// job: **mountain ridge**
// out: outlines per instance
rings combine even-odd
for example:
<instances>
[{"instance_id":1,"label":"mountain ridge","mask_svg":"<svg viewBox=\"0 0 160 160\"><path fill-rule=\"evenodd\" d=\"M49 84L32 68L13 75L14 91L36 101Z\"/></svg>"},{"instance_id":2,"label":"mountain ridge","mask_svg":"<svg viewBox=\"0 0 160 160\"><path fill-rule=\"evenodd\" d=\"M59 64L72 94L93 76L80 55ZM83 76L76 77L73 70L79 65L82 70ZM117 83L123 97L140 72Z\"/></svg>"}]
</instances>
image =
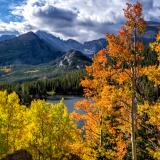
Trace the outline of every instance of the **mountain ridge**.
<instances>
[{"instance_id":1,"label":"mountain ridge","mask_svg":"<svg viewBox=\"0 0 160 160\"><path fill-rule=\"evenodd\" d=\"M101 49L105 48L107 43L105 39L103 38L97 40L89 41L82 43L72 39L67 40L63 40L50 34L45 32L40 31L35 33L31 32L26 33L19 36L15 37L10 36L8 40L0 40L0 82L11 81L24 81L30 79L37 79L46 77L50 78L69 71L77 69L83 69L86 65L90 65L92 56ZM144 34L142 38L145 43L147 44L155 40L156 35L160 27L160 23L156 22L157 23L149 22Z\"/></svg>"},{"instance_id":2,"label":"mountain ridge","mask_svg":"<svg viewBox=\"0 0 160 160\"><path fill-rule=\"evenodd\" d=\"M56 49L52 47L52 48L44 41L40 39L37 35L32 32L28 32L12 39L1 42L0 43L0 64L1 66L5 65L16 64L30 64L35 65L48 62L52 59L54 59L58 56L62 54L61 52Z\"/></svg>"},{"instance_id":3,"label":"mountain ridge","mask_svg":"<svg viewBox=\"0 0 160 160\"><path fill-rule=\"evenodd\" d=\"M29 32L18 36L19 37L14 37L13 35L7 36L1 36L0 41L0 65L8 65L14 63L35 64L45 63L51 61L57 57L72 49L78 50L79 51L90 57L92 57L92 55L96 53L100 50L106 47L107 41L103 38L102 38L95 40L89 41L82 43L72 39L64 40L57 37L49 33L42 31L38 31L34 33L33 32ZM156 22L148 22L148 24L143 36L142 39L145 43L146 44L155 40L155 38L160 26L160 23ZM10 60L12 55L13 57L14 60ZM19 54L16 56L14 55ZM6 57L9 56L10 54L10 57ZM37 47L36 49L34 48Z\"/></svg>"},{"instance_id":4,"label":"mountain ridge","mask_svg":"<svg viewBox=\"0 0 160 160\"><path fill-rule=\"evenodd\" d=\"M15 38L17 36L13 35L4 35L6 34L0 36L0 42L3 41L9 40Z\"/></svg>"},{"instance_id":5,"label":"mountain ridge","mask_svg":"<svg viewBox=\"0 0 160 160\"><path fill-rule=\"evenodd\" d=\"M4 82L11 83L36 80L41 79L51 78L55 77L60 76L67 73L71 71L84 69L85 66L91 64L91 59L79 51L75 50L70 50L62 55L61 57L57 57L57 58L53 60L48 63L41 64L37 65L33 65L19 64L2 67L0 67L0 84L3 84Z\"/></svg>"}]
</instances>

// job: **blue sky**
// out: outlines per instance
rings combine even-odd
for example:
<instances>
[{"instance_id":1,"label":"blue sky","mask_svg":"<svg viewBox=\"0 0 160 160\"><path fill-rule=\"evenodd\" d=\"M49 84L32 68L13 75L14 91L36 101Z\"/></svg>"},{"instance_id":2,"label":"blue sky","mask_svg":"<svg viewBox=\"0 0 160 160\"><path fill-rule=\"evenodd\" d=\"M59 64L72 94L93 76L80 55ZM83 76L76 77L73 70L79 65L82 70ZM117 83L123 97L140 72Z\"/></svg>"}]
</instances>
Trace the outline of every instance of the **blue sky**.
<instances>
[{"instance_id":1,"label":"blue sky","mask_svg":"<svg viewBox=\"0 0 160 160\"><path fill-rule=\"evenodd\" d=\"M64 39L72 38L81 41L85 41L99 38L104 37L106 32L116 32L120 26L124 23L123 8L125 8L127 2L134 3L136 0L0 0L0 35L5 34L21 34L29 31L33 31L42 30L50 33L56 36L58 36ZM145 20L150 21L155 21L160 22L160 0L138 0L142 3L144 16Z\"/></svg>"},{"instance_id":2,"label":"blue sky","mask_svg":"<svg viewBox=\"0 0 160 160\"><path fill-rule=\"evenodd\" d=\"M21 21L22 17L18 16L15 16L11 14L12 8L13 7L16 5L18 5L24 2L22 1L24 0L1 0L0 11L0 20L5 22L16 21Z\"/></svg>"}]
</instances>

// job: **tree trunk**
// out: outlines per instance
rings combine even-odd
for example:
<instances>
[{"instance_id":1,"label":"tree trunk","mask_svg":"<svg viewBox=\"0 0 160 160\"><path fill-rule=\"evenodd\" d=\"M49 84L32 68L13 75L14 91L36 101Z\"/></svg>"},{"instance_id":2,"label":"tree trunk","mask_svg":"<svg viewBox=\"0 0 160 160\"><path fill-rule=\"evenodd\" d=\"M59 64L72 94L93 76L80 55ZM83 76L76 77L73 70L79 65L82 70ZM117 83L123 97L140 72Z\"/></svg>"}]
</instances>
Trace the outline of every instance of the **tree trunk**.
<instances>
[{"instance_id":1,"label":"tree trunk","mask_svg":"<svg viewBox=\"0 0 160 160\"><path fill-rule=\"evenodd\" d=\"M136 35L137 31L136 30L137 26L135 24L134 33L134 47L133 45L134 49L133 47L134 53L134 58L133 65L131 70L132 76L132 102L131 117L131 135L132 151L132 160L137 160L136 145L136 140L137 124L137 104L136 89L137 74L136 67L137 63L136 65L136 58L137 60L136 56L137 52L136 54L136 39L137 33Z\"/></svg>"},{"instance_id":2,"label":"tree trunk","mask_svg":"<svg viewBox=\"0 0 160 160\"><path fill-rule=\"evenodd\" d=\"M131 136L132 150L132 160L137 160L136 149L136 115L137 113L136 112L137 108L136 110L137 105L135 96L133 96L132 101L132 105L131 120Z\"/></svg>"}]
</instances>

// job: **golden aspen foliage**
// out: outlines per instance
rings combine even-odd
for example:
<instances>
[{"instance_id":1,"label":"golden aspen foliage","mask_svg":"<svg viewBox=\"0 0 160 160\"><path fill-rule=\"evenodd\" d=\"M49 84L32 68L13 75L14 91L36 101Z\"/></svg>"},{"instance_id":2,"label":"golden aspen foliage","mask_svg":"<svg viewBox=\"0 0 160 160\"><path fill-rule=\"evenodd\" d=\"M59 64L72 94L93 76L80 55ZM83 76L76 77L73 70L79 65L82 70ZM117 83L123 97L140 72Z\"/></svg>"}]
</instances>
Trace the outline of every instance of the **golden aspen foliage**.
<instances>
[{"instance_id":1,"label":"golden aspen foliage","mask_svg":"<svg viewBox=\"0 0 160 160\"><path fill-rule=\"evenodd\" d=\"M144 72L148 77L150 80L154 82L157 87L160 85L160 32L157 34L156 41L150 44L151 49L157 53L157 58L159 62L159 64L155 66L149 66L146 70L145 68ZM150 103L146 103L142 106L141 111L141 113L145 112L148 116L148 118L149 118L147 123L151 125L156 126L157 130L160 131L160 102L159 100L151 104ZM158 140L158 144L154 144L153 142L151 142L155 145L151 148L149 148L150 153L154 156L155 159L159 160L160 158L160 140L158 137L157 142Z\"/></svg>"},{"instance_id":2,"label":"golden aspen foliage","mask_svg":"<svg viewBox=\"0 0 160 160\"><path fill-rule=\"evenodd\" d=\"M5 148L4 153L4 154L12 152L17 150L21 148L26 144L22 143L25 141L25 121L24 114L25 110L24 106L21 106L19 102L19 99L16 93L7 94L7 92L2 92L1 90L0 95L1 99L0 100L0 117L1 121L0 130L4 142L3 143L3 147ZM3 155L3 153L0 154Z\"/></svg>"},{"instance_id":3,"label":"golden aspen foliage","mask_svg":"<svg viewBox=\"0 0 160 160\"><path fill-rule=\"evenodd\" d=\"M75 123L71 119L66 106L64 104L63 100L56 104L48 104L42 100L36 100L32 102L31 106L28 107L20 105L20 101L17 94L15 93L8 94L6 91L0 91L0 98L1 96L0 103L0 158L4 157L5 155L16 151L21 149L25 149L31 153L34 160L39 159L43 160L50 159L66 159L75 154L74 149L75 143L80 137L79 131L77 129Z\"/></svg>"}]
</instances>

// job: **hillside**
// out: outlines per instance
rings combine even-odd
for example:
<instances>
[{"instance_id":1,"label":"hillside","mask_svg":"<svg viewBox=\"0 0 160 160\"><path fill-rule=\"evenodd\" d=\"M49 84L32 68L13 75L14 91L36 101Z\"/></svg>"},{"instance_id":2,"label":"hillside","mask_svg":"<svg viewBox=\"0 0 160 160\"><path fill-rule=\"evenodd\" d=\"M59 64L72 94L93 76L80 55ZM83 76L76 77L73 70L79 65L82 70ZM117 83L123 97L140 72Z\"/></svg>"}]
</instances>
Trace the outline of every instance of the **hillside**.
<instances>
[{"instance_id":1,"label":"hillside","mask_svg":"<svg viewBox=\"0 0 160 160\"><path fill-rule=\"evenodd\" d=\"M61 57L57 59L53 62L51 63L53 63L58 67L64 67L72 69L80 69L85 67L85 65L87 65L91 64L91 59L89 58L81 52L73 49L71 50L70 50L67 52Z\"/></svg>"},{"instance_id":2,"label":"hillside","mask_svg":"<svg viewBox=\"0 0 160 160\"><path fill-rule=\"evenodd\" d=\"M62 55L62 53L56 49L50 46L45 42L38 37L37 35L32 32L28 32L28 33L21 35L18 37L5 41L0 42L0 64L1 66L15 64L23 64L34 65L46 63L52 60L61 55Z\"/></svg>"},{"instance_id":3,"label":"hillside","mask_svg":"<svg viewBox=\"0 0 160 160\"><path fill-rule=\"evenodd\" d=\"M42 79L51 78L63 75L64 74L73 70L79 70L83 69L86 65L90 65L91 63L91 59L86 56L82 53L78 51L74 50L70 50L60 57L57 58L57 59L50 61L52 62L36 65L31 65L19 64L13 65L6 67L1 67L0 70L1 77L0 78L0 82L1 84L5 82L11 83L16 82L28 81Z\"/></svg>"}]
</instances>

